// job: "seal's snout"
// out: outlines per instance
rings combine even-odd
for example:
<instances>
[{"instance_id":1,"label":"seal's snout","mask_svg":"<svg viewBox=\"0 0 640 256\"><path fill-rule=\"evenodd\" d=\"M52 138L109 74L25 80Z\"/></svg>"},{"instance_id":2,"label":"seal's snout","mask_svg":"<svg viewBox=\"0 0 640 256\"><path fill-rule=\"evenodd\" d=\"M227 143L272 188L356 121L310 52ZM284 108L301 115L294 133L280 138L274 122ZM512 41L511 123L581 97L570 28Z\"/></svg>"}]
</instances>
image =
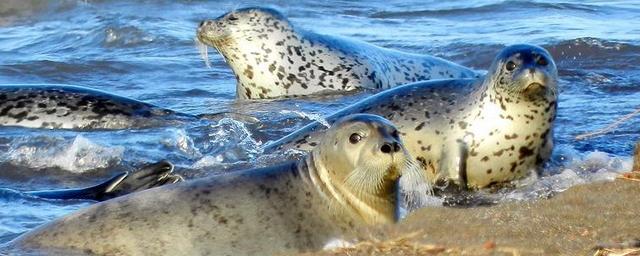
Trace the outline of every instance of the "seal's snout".
<instances>
[{"instance_id":1,"label":"seal's snout","mask_svg":"<svg viewBox=\"0 0 640 256\"><path fill-rule=\"evenodd\" d=\"M380 149L382 153L388 154L392 153L399 152L401 148L398 142L385 142Z\"/></svg>"}]
</instances>

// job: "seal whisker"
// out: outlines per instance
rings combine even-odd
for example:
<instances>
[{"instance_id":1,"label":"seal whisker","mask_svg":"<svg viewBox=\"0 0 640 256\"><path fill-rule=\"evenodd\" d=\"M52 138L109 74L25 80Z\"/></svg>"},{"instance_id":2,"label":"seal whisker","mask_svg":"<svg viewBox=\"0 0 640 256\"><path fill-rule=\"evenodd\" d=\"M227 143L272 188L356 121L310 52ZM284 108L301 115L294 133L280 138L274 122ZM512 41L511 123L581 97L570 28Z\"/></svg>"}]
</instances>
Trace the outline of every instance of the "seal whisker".
<instances>
[{"instance_id":1,"label":"seal whisker","mask_svg":"<svg viewBox=\"0 0 640 256\"><path fill-rule=\"evenodd\" d=\"M211 67L210 61L208 55L208 48L207 44L206 44L200 40L200 38L196 36L194 39L195 45L199 52L201 58L204 60L206 67L210 69Z\"/></svg>"},{"instance_id":2,"label":"seal whisker","mask_svg":"<svg viewBox=\"0 0 640 256\"><path fill-rule=\"evenodd\" d=\"M433 195L433 186L427 177L426 177L424 169L417 163L411 159L407 159L404 164L403 174L400 178L399 183L400 188L399 190L402 195L407 208L410 210L423 207L427 202L426 196Z\"/></svg>"}]
</instances>

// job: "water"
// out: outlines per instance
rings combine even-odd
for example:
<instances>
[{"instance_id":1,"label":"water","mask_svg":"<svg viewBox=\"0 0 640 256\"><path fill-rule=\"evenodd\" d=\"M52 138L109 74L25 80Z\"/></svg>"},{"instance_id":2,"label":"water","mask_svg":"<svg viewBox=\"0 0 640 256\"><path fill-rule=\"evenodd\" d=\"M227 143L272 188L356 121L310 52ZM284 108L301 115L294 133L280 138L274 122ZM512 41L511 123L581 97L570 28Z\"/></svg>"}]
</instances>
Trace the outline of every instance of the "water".
<instances>
[{"instance_id":1,"label":"water","mask_svg":"<svg viewBox=\"0 0 640 256\"><path fill-rule=\"evenodd\" d=\"M479 70L486 69L498 51L505 45L517 43L541 44L553 54L560 72L560 92L559 113L555 128L556 150L545 176L536 181L525 180L519 189L494 195L498 201L545 197L576 184L612 178L619 172L630 169L629 156L634 142L639 139L640 117L634 117L605 136L576 141L576 135L602 128L619 117L640 107L640 3L632 1L565 1L376 1L358 2L334 0L326 1L221 1L211 2L189 1L28 1L10 0L0 2L0 83L60 83L86 86L134 98L190 114L203 114L227 111L243 113L256 117L259 121L239 116L175 127L125 131L74 132L15 128L0 128L0 206L0 244L42 223L89 204L85 201L61 201L36 199L18 192L22 190L83 186L147 162L169 159L177 164L180 173L191 178L277 161L278 156L263 156L252 162L236 162L237 157L257 158L259 146L367 95L360 94L289 100L238 103L234 99L235 77L218 54L209 54L211 66L207 67L194 45L195 29L200 20L216 17L234 8L259 5L279 8L298 26L318 32L345 36L404 51L436 55Z\"/></svg>"}]
</instances>

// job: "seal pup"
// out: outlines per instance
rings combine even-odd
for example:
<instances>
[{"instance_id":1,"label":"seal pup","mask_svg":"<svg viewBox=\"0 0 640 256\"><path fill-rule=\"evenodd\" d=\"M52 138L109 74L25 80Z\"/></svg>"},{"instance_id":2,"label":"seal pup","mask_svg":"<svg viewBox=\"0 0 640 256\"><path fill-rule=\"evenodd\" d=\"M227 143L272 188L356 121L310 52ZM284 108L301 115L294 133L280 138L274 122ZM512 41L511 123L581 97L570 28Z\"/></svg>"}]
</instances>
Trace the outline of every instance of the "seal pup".
<instances>
[{"instance_id":1,"label":"seal pup","mask_svg":"<svg viewBox=\"0 0 640 256\"><path fill-rule=\"evenodd\" d=\"M168 184L180 182L185 180L180 175L172 174L174 167L169 161L162 161L160 162L144 166L138 170L133 172L122 172L107 180L91 187L76 189L48 190L42 191L30 191L25 193L34 196L50 199L82 199L87 200L102 201L125 195L130 193Z\"/></svg>"},{"instance_id":2,"label":"seal pup","mask_svg":"<svg viewBox=\"0 0 640 256\"><path fill-rule=\"evenodd\" d=\"M185 121L198 119L197 117L177 112L147 103L97 90L82 87L67 85L0 85L0 126L17 126L33 128L60 129L110 129L145 128L175 124Z\"/></svg>"},{"instance_id":3,"label":"seal pup","mask_svg":"<svg viewBox=\"0 0 640 256\"><path fill-rule=\"evenodd\" d=\"M346 117L335 123L315 149L303 159L264 168L236 172L169 185L123 196L91 206L27 233L12 242L17 248L68 249L103 255L272 255L278 253L290 253L320 249L330 239L353 232L360 227L394 222L396 218L395 188L400 175L422 173L419 168L412 168L411 159L401 142L396 129L389 121L379 116L360 114Z\"/></svg>"},{"instance_id":4,"label":"seal pup","mask_svg":"<svg viewBox=\"0 0 640 256\"><path fill-rule=\"evenodd\" d=\"M219 52L230 66L237 78L236 96L241 99L259 99L308 95L322 92L349 91L362 88L377 89L385 89L411 82L447 78L471 78L479 76L476 72L460 65L432 56L407 53L378 47L368 43L340 37L318 34L295 27L285 16L273 9L253 7L232 11L215 19L202 21L197 30L197 41L214 48Z\"/></svg>"},{"instance_id":5,"label":"seal pup","mask_svg":"<svg viewBox=\"0 0 640 256\"><path fill-rule=\"evenodd\" d=\"M553 146L552 125L556 115L557 101L557 69L552 57L545 49L534 45L520 44L507 47L498 54L485 77L474 79L456 79L413 83L382 92L360 101L328 117L329 124L342 116L355 113L369 113L381 115L396 124L411 155L423 165L432 181L452 181L463 188L480 188L521 178L530 174L548 160ZM314 122L287 136L265 146L264 152L268 153L277 150L297 149L307 151L315 147L327 128L319 122Z\"/></svg>"}]
</instances>

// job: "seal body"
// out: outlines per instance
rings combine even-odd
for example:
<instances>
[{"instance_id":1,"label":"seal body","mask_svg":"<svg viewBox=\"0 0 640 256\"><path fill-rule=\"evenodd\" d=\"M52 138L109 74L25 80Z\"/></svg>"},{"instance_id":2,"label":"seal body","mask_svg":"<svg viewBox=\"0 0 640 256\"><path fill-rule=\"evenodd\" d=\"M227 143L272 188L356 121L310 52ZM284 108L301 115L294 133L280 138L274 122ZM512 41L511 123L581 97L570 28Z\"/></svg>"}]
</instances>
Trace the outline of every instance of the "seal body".
<instances>
[{"instance_id":1,"label":"seal body","mask_svg":"<svg viewBox=\"0 0 640 256\"><path fill-rule=\"evenodd\" d=\"M0 89L0 126L18 126L34 128L63 129L111 129L140 128L160 126L196 118L188 115L179 113L150 104L100 91L87 88L67 85L2 85Z\"/></svg>"},{"instance_id":2,"label":"seal body","mask_svg":"<svg viewBox=\"0 0 640 256\"><path fill-rule=\"evenodd\" d=\"M410 82L448 78L471 78L479 75L467 68L437 57L407 53L378 47L364 42L338 37L319 34L296 28L281 14L273 9L261 8L246 8L230 12L216 19L203 21L198 29L197 37L200 42L213 47L221 53L236 75L237 81L237 97L243 99L256 99L308 95L321 92L344 91L359 89L385 89Z\"/></svg>"},{"instance_id":3,"label":"seal body","mask_svg":"<svg viewBox=\"0 0 640 256\"><path fill-rule=\"evenodd\" d=\"M18 238L11 245L21 248L75 250L102 255L272 255L278 253L290 253L320 249L330 239L354 232L357 228L380 223L392 223L395 219L395 185L409 158L397 135L395 127L383 118L366 115L358 115L338 124L312 153L300 161L163 186L102 202L43 226Z\"/></svg>"},{"instance_id":4,"label":"seal body","mask_svg":"<svg viewBox=\"0 0 640 256\"><path fill-rule=\"evenodd\" d=\"M555 118L557 105L557 70L549 53L540 47L529 45L515 45L506 48L496 57L486 77L475 79L456 79L413 83L379 93L363 100L327 118L328 123L351 113L371 113L386 117L396 125L407 148L415 159L421 162L429 177L435 182L450 180L463 187L480 188L528 176L549 158L553 144L552 125ZM307 151L315 146L327 127L315 121L288 136L265 146L265 152L292 149Z\"/></svg>"}]
</instances>

